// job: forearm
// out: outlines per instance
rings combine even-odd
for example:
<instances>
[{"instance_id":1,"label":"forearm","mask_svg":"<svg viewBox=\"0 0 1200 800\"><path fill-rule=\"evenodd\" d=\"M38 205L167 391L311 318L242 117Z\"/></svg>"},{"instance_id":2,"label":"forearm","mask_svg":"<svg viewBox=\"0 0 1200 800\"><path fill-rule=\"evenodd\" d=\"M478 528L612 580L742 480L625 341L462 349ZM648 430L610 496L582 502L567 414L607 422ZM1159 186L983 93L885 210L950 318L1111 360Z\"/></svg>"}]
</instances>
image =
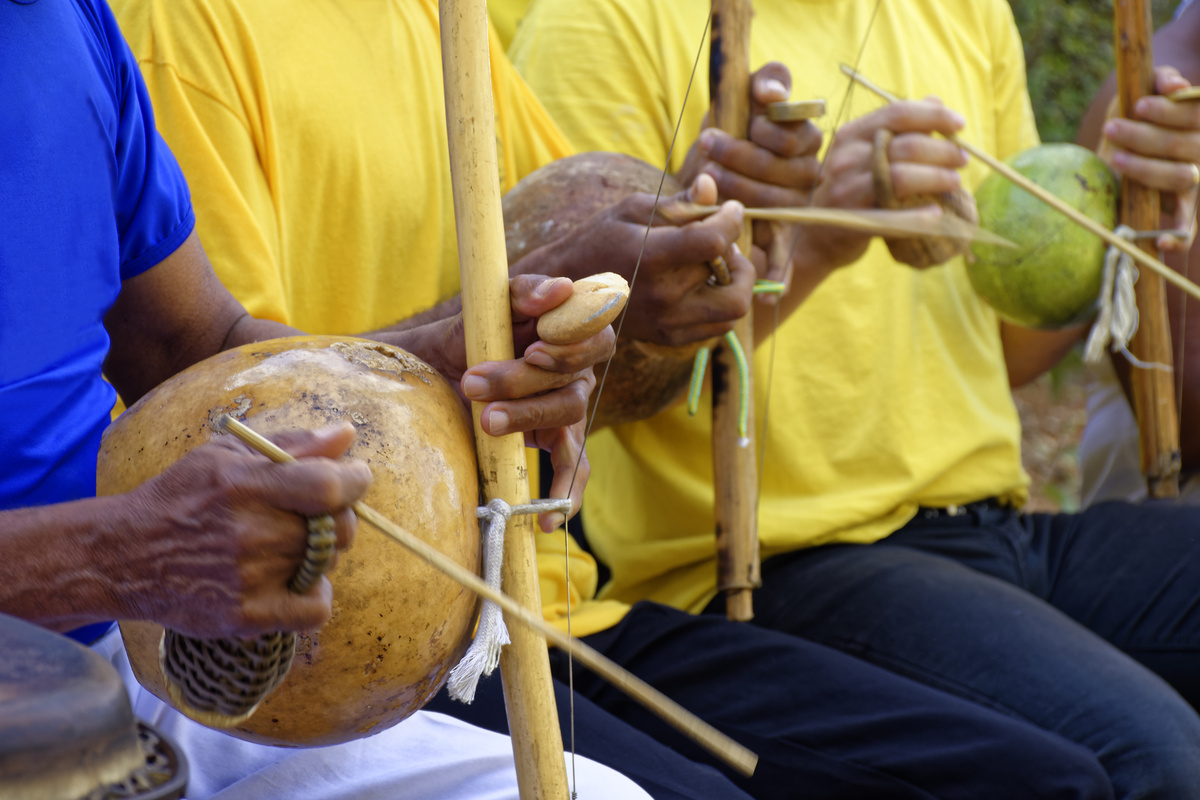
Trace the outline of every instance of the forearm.
<instances>
[{"instance_id":1,"label":"forearm","mask_svg":"<svg viewBox=\"0 0 1200 800\"><path fill-rule=\"evenodd\" d=\"M659 413L684 397L690 381L696 352L703 346L712 342L675 347L625 339L619 341L610 364L596 365L597 382L603 379L603 388L593 393L590 411L594 414L592 429L598 430L611 425L647 419Z\"/></svg>"},{"instance_id":2,"label":"forearm","mask_svg":"<svg viewBox=\"0 0 1200 800\"><path fill-rule=\"evenodd\" d=\"M462 309L462 302L461 295L457 295L409 318L395 322L391 325L362 335L368 338L378 338L378 336L406 331L433 323L451 318L459 314Z\"/></svg>"},{"instance_id":3,"label":"forearm","mask_svg":"<svg viewBox=\"0 0 1200 800\"><path fill-rule=\"evenodd\" d=\"M252 343L301 334L300 330L269 320L259 319L244 313L229 326L228 331L220 347L220 351L231 349Z\"/></svg>"},{"instance_id":4,"label":"forearm","mask_svg":"<svg viewBox=\"0 0 1200 800\"><path fill-rule=\"evenodd\" d=\"M390 328L357 335L402 349L422 359L453 384L460 380L466 367L461 329L462 325L461 315L456 314L446 318L399 330Z\"/></svg>"},{"instance_id":5,"label":"forearm","mask_svg":"<svg viewBox=\"0 0 1200 800\"><path fill-rule=\"evenodd\" d=\"M1005 361L1007 365L1010 387L1017 388L1031 382L1058 363L1088 332L1090 324L1053 331L1035 330L1001 322L1001 337Z\"/></svg>"},{"instance_id":6,"label":"forearm","mask_svg":"<svg viewBox=\"0 0 1200 800\"><path fill-rule=\"evenodd\" d=\"M103 370L127 404L131 404L151 389L180 371L225 349L261 340L295 334L295 330L279 323L253 318L217 279L194 231L179 248L153 268L124 282L118 298L105 317L105 325L112 343Z\"/></svg>"},{"instance_id":7,"label":"forearm","mask_svg":"<svg viewBox=\"0 0 1200 800\"><path fill-rule=\"evenodd\" d=\"M70 503L0 512L0 528L3 532L6 557L0 561L0 611L61 631L98 621L130 616L121 598L124 589L113 568L114 547L122 535L123 501L118 498L92 498Z\"/></svg>"}]
</instances>

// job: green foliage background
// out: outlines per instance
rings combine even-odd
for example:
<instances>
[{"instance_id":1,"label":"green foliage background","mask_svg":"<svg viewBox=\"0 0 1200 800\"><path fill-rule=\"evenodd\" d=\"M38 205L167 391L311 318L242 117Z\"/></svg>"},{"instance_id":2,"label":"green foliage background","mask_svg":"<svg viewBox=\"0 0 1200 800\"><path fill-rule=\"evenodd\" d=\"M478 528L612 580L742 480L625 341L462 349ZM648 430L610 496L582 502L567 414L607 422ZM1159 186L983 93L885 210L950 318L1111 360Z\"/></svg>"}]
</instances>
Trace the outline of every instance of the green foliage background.
<instances>
[{"instance_id":1,"label":"green foliage background","mask_svg":"<svg viewBox=\"0 0 1200 800\"><path fill-rule=\"evenodd\" d=\"M1044 141L1073 141L1076 128L1094 93L1113 67L1112 2L1089 0L1009 0L1024 43L1029 88L1040 134ZM1155 29L1169 21L1179 0L1151 0Z\"/></svg>"}]
</instances>

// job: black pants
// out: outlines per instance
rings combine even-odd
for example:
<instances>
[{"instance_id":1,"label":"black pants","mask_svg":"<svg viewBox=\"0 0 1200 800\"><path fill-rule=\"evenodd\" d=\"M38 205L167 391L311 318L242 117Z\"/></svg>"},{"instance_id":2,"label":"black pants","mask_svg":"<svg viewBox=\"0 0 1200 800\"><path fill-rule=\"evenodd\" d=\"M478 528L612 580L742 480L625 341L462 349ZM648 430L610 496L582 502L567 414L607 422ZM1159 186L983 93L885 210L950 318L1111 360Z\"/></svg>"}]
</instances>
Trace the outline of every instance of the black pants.
<instances>
[{"instance_id":1,"label":"black pants","mask_svg":"<svg viewBox=\"0 0 1200 800\"><path fill-rule=\"evenodd\" d=\"M1096 755L1110 776L1117 798L1200 798L1200 694L1200 510L1165 504L1141 506L1108 502L1079 514L1025 515L986 504L970 505L964 515L922 514L907 526L876 544L822 546L774 557L763 564L763 586L755 595L755 624L829 646L894 673L1030 723L1082 745ZM721 613L720 598L708 610Z\"/></svg>"},{"instance_id":2,"label":"black pants","mask_svg":"<svg viewBox=\"0 0 1200 800\"><path fill-rule=\"evenodd\" d=\"M840 652L789 635L709 615L693 616L658 604L640 603L614 628L589 637L585 641L759 754L760 762L754 777L727 776L753 798L814 798L1012 800L1016 798L1111 798L1110 782L1095 757L1084 748L1030 724L914 681ZM709 766L716 764L706 753L592 673L575 665L575 731L577 752L625 773L659 800L745 797ZM496 731L507 732L499 679L495 676L481 685L475 704L467 706L449 701L443 693L428 707ZM565 655L554 650L552 658L565 744L570 747Z\"/></svg>"}]
</instances>

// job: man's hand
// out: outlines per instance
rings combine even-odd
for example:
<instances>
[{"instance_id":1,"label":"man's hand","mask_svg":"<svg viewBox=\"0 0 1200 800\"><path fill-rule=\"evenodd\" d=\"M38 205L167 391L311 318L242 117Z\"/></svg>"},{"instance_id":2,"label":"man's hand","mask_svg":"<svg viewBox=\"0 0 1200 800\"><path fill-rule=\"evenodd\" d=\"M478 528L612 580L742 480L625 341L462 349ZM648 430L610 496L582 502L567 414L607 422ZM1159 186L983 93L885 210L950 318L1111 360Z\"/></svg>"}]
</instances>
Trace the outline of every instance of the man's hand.
<instances>
[{"instance_id":1,"label":"man's hand","mask_svg":"<svg viewBox=\"0 0 1200 800\"><path fill-rule=\"evenodd\" d=\"M708 175L715 181L721 200L737 200L747 207L793 207L809 205L819 170L818 156L823 134L812 121L772 122L766 114L768 104L789 100L791 90L790 71L780 62L770 62L753 74L751 80L751 119L747 138L734 137L716 128L705 128L693 145L677 177L683 185L691 185L699 174ZM765 278L788 283L791 275L790 253L794 234L792 226L755 221L753 242L763 253L772 254ZM762 295L769 302L774 302L775 295Z\"/></svg>"},{"instance_id":2,"label":"man's hand","mask_svg":"<svg viewBox=\"0 0 1200 800\"><path fill-rule=\"evenodd\" d=\"M716 128L705 128L692 147L677 177L682 185L690 185L699 174L706 174L714 178L721 199L736 199L749 207L806 205L818 173L819 164L817 158L822 138L820 131L812 121L789 122L771 122L765 111L770 103L788 100L791 90L791 75L783 63L771 62L756 72L751 79L752 109L748 135L745 139L732 136Z\"/></svg>"},{"instance_id":3,"label":"man's hand","mask_svg":"<svg viewBox=\"0 0 1200 800\"><path fill-rule=\"evenodd\" d=\"M965 124L962 116L946 107L936 98L895 103L852 121L838 130L827 152L823 171L815 193L813 205L826 208L865 209L878 207L871 167L876 131L882 127L895 133L888 147L891 181L897 199L924 194L934 195L955 190L961 185L960 169L967 164L967 154L946 139L933 137L933 133L956 134ZM796 266L824 273L857 261L867 249L871 235L824 227L806 226L801 228Z\"/></svg>"},{"instance_id":4,"label":"man's hand","mask_svg":"<svg viewBox=\"0 0 1200 800\"><path fill-rule=\"evenodd\" d=\"M584 451L585 423L588 401L596 382L592 367L610 357L615 339L611 326L582 341L558 346L537 339L536 319L572 297L572 282L565 278L549 278L539 275L521 275L509 280L515 350L523 356L509 361L482 363L466 369L462 315L451 321L440 347L444 357L435 364L441 373L452 380L458 377L458 389L463 399L483 403L479 419L484 432L497 437L516 432L524 432L527 445L549 451L556 472L551 497L571 497L575 510L579 508L590 469ZM557 512L540 515L542 530L551 531L565 520ZM580 464L579 474L572 485L573 471L578 460Z\"/></svg>"},{"instance_id":5,"label":"man's hand","mask_svg":"<svg viewBox=\"0 0 1200 800\"><path fill-rule=\"evenodd\" d=\"M332 612L332 585L323 576L307 594L297 596L286 588L304 558L307 535L304 515L332 514L336 524L338 550L347 549L353 540L356 521L348 506L365 492L372 475L363 462L336 460L346 452L354 437L353 426L345 424L310 432L293 432L272 439L300 461L293 464L276 464L228 436L196 448L169 469L121 498L128 521L128 533L108 547L120 565L121 579L114 585L129 618L155 621L186 634L202 637L249 637L274 630L313 630L328 620Z\"/></svg>"},{"instance_id":6,"label":"man's hand","mask_svg":"<svg viewBox=\"0 0 1200 800\"><path fill-rule=\"evenodd\" d=\"M663 200L647 235L654 195L639 193L595 214L575 232L534 252L527 259L550 271L569 274L574 278L605 270L619 273L631 283L631 295L621 328L621 337L669 345L684 345L721 336L748 311L756 275L754 266L734 245L742 230L743 208L739 202L726 202L718 212L702 219L681 223L670 222L667 215L673 205L690 204L713 205L718 198L715 184L709 175L701 175L689 190ZM710 262L723 257L733 281L724 287L712 284ZM636 282L632 272L645 242Z\"/></svg>"},{"instance_id":7,"label":"man's hand","mask_svg":"<svg viewBox=\"0 0 1200 800\"><path fill-rule=\"evenodd\" d=\"M750 307L756 274L754 265L734 246L742 231L743 208L739 202L728 202L715 214L699 219L684 214L679 205L714 204L718 197L715 183L709 175L700 175L690 189L661 200L651 225L654 195L636 191L613 205L603 205L589 216L581 216L561 236L525 252L512 267L515 273L564 275L576 279L607 270L621 274L631 285L631 294L620 327L623 348L633 344L658 351L690 350L684 357L689 365L697 347L729 331ZM675 395L671 387L656 386L651 404L635 402L638 417L623 413L602 417L610 421L637 418L661 409L660 401ZM647 381L641 379L644 374L620 370L621 374L609 378L638 394L663 377L660 369ZM721 287L713 283L710 263L723 258L733 281ZM642 264L633 280L640 252ZM487 395L480 400L501 399ZM663 369L674 371L674 364Z\"/></svg>"},{"instance_id":8,"label":"man's hand","mask_svg":"<svg viewBox=\"0 0 1200 800\"><path fill-rule=\"evenodd\" d=\"M1119 173L1163 193L1162 228L1187 232L1187 238L1165 235L1156 240L1158 248L1165 251L1187 252L1196 233L1194 224L1197 196L1200 182L1200 102L1174 102L1163 96L1189 87L1190 83L1173 67L1157 67L1155 75L1157 96L1145 96L1136 103L1133 111L1135 119L1109 118L1103 128L1103 140L1097 152ZM1115 102L1109 113L1115 111Z\"/></svg>"}]
</instances>

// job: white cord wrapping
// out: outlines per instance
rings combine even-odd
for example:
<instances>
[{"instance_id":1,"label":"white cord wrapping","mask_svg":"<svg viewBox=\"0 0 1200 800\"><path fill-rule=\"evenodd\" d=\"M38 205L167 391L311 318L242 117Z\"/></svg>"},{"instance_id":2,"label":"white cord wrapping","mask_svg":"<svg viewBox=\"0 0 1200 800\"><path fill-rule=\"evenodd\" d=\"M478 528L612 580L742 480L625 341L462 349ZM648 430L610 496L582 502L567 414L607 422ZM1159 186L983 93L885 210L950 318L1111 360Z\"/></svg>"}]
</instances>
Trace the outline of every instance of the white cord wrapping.
<instances>
[{"instance_id":1,"label":"white cord wrapping","mask_svg":"<svg viewBox=\"0 0 1200 800\"><path fill-rule=\"evenodd\" d=\"M1106 254L1100 298L1100 311L1087 339L1084 352L1084 362L1097 363L1108 349L1123 354L1136 368L1172 371L1171 367L1163 364L1143 362L1135 357L1128 349L1127 345L1137 331L1139 319L1134 288L1138 278L1138 271L1130 256L1110 245ZM1141 238L1134 230L1124 224L1115 228L1115 234L1129 241Z\"/></svg>"},{"instance_id":2,"label":"white cord wrapping","mask_svg":"<svg viewBox=\"0 0 1200 800\"><path fill-rule=\"evenodd\" d=\"M1100 298L1100 310L1090 332L1085 346L1084 359L1086 363L1096 363L1103 358L1109 346L1115 353L1124 350L1138 326L1138 315L1133 287L1138 275L1131 257L1111 245L1106 252ZM1121 225L1115 229L1115 234L1131 242L1135 237L1135 233L1129 226Z\"/></svg>"},{"instance_id":3,"label":"white cord wrapping","mask_svg":"<svg viewBox=\"0 0 1200 800\"><path fill-rule=\"evenodd\" d=\"M473 701L480 678L493 672L498 663L502 646L511 642L499 606L488 600L484 600L474 640L461 660L450 672L447 683L448 692L452 699L465 703ZM503 542L508 520L512 515L538 514L549 511L558 511L569 517L572 509L571 500L536 500L529 503L512 506L497 498L477 510L483 542L484 578L488 585L497 590L501 589L501 567L503 559Z\"/></svg>"}]
</instances>

